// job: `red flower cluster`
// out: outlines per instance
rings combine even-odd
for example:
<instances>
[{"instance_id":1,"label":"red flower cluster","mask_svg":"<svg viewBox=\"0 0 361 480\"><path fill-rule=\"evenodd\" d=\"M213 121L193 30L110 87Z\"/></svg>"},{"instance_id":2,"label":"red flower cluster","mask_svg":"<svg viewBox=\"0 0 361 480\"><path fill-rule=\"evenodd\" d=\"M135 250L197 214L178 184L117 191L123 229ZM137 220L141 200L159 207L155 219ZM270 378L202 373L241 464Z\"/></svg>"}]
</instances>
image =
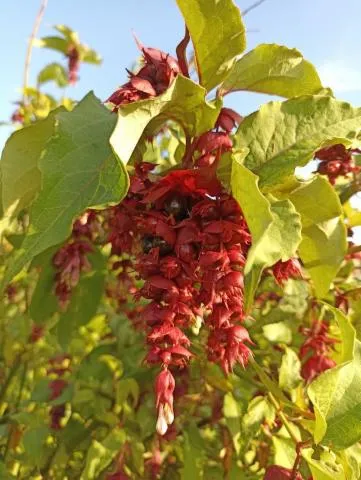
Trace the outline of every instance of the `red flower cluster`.
<instances>
[{"instance_id":1,"label":"red flower cluster","mask_svg":"<svg viewBox=\"0 0 361 480\"><path fill-rule=\"evenodd\" d=\"M330 183L335 185L336 179L340 176L346 176L352 172L356 173L361 169L355 165L353 154L359 151L358 150L346 149L345 145L339 144L328 147L326 147L316 152L315 157L321 161L317 169L320 174L328 176Z\"/></svg>"},{"instance_id":2,"label":"red flower cluster","mask_svg":"<svg viewBox=\"0 0 361 480\"><path fill-rule=\"evenodd\" d=\"M267 468L264 478L264 480L303 480L303 479L302 475L298 472L293 477L293 471L290 469L285 468L277 465L272 465Z\"/></svg>"},{"instance_id":3,"label":"red flower cluster","mask_svg":"<svg viewBox=\"0 0 361 480\"><path fill-rule=\"evenodd\" d=\"M283 262L279 261L274 265L272 267L272 272L277 283L282 287L286 281L290 278L294 278L301 277L302 273L301 266L298 260L293 258Z\"/></svg>"},{"instance_id":4,"label":"red flower cluster","mask_svg":"<svg viewBox=\"0 0 361 480\"><path fill-rule=\"evenodd\" d=\"M302 376L306 381L310 382L324 371L334 367L337 363L326 355L335 343L337 343L337 339L333 339L328 336L329 324L325 321L321 321L314 320L310 328L301 327L301 332L307 337L300 349L300 357L304 362L301 371Z\"/></svg>"},{"instance_id":5,"label":"red flower cluster","mask_svg":"<svg viewBox=\"0 0 361 480\"><path fill-rule=\"evenodd\" d=\"M196 141L193 147L195 155L195 165L198 167L207 167L213 165L218 158L218 161L223 153L232 149L233 143L231 137L229 135L233 128L242 121L242 117L236 112L228 108L222 108L215 125L215 131L208 131L201 135Z\"/></svg>"},{"instance_id":6,"label":"red flower cluster","mask_svg":"<svg viewBox=\"0 0 361 480\"><path fill-rule=\"evenodd\" d=\"M168 54L157 49L145 47L138 42L137 43L142 53L144 65L137 74L128 71L129 75L129 81L122 86L111 95L107 101L113 104L115 112L121 105L157 96L167 90L180 70L177 60Z\"/></svg>"},{"instance_id":7,"label":"red flower cluster","mask_svg":"<svg viewBox=\"0 0 361 480\"><path fill-rule=\"evenodd\" d=\"M143 297L151 302L143 309L143 318L150 329L148 336L149 351L146 359L149 364L162 364L162 369L156 380L156 393L158 414L157 431L163 435L174 419L173 400L175 381L170 367L184 367L192 355L188 349L190 342L183 331L193 323L196 316L205 314L210 330L208 345L209 358L220 363L226 373L230 372L236 362L246 366L250 355L248 346L251 342L247 331L240 323L243 317L243 269L246 254L251 242L250 234L241 211L236 201L223 191L221 185L203 169L174 171L158 181L152 182L148 179L149 164L140 164L126 199L110 213L108 223L110 231L108 239L112 245L112 253L118 255L139 252L139 244L142 250L134 266L144 284L136 294L136 298Z\"/></svg>"},{"instance_id":8,"label":"red flower cluster","mask_svg":"<svg viewBox=\"0 0 361 480\"><path fill-rule=\"evenodd\" d=\"M55 293L59 300L61 307L65 308L70 298L72 290L75 288L79 281L81 272L89 271L91 267L86 255L94 250L88 242L80 240L75 240L68 243L59 249L53 258L53 264L57 272L55 276L56 285L55 288Z\"/></svg>"},{"instance_id":9,"label":"red flower cluster","mask_svg":"<svg viewBox=\"0 0 361 480\"><path fill-rule=\"evenodd\" d=\"M68 63L68 79L70 84L73 85L77 82L79 78L78 75L80 64L80 55L78 50L76 46L72 45L73 46L70 46L67 53Z\"/></svg>"},{"instance_id":10,"label":"red flower cluster","mask_svg":"<svg viewBox=\"0 0 361 480\"><path fill-rule=\"evenodd\" d=\"M50 367L47 372L50 375L55 375L58 377L50 381L49 386L49 400L51 401L55 400L61 396L63 392L69 385L68 381L61 377L70 370L69 367L70 357L65 354L63 355L58 355L50 359ZM62 429L61 420L65 415L66 405L63 403L58 405L53 405L50 410L50 428L57 430Z\"/></svg>"},{"instance_id":11,"label":"red flower cluster","mask_svg":"<svg viewBox=\"0 0 361 480\"><path fill-rule=\"evenodd\" d=\"M100 226L96 213L92 211L88 211L74 222L71 239L62 247L57 251L53 258L53 265L56 269L55 282L55 293L58 298L61 307L65 309L70 299L72 290L75 288L79 281L81 273L91 270L91 265L86 255L93 251L93 246L89 243L94 240L99 233Z\"/></svg>"}]
</instances>

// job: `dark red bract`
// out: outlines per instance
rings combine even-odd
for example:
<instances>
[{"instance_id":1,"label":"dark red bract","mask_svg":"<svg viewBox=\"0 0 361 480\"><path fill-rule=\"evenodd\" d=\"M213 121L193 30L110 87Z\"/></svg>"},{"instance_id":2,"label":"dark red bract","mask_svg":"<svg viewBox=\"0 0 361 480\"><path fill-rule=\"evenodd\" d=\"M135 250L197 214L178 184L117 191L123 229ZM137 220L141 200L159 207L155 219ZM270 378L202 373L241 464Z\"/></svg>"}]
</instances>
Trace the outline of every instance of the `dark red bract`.
<instances>
[{"instance_id":1,"label":"dark red bract","mask_svg":"<svg viewBox=\"0 0 361 480\"><path fill-rule=\"evenodd\" d=\"M302 476L298 471L294 477L292 477L292 470L276 465L272 465L267 468L264 478L264 480L291 480L292 478L295 480L303 480Z\"/></svg>"}]
</instances>

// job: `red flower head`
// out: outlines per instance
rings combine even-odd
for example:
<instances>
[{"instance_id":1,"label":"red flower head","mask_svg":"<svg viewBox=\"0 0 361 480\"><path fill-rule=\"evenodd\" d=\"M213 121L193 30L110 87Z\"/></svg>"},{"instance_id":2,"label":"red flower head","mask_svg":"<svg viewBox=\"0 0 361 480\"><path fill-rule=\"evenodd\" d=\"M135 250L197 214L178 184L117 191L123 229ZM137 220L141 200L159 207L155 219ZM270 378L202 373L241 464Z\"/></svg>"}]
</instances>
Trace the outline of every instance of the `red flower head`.
<instances>
[{"instance_id":1,"label":"red flower head","mask_svg":"<svg viewBox=\"0 0 361 480\"><path fill-rule=\"evenodd\" d=\"M177 60L168 54L157 49L145 47L136 39L137 44L142 53L144 66L135 74L129 71L130 80L111 95L106 102L114 103L116 111L121 105L145 99L159 95L169 88L171 84L180 70Z\"/></svg>"},{"instance_id":2,"label":"red flower head","mask_svg":"<svg viewBox=\"0 0 361 480\"><path fill-rule=\"evenodd\" d=\"M336 366L336 362L330 358L323 355L314 355L307 360L303 365L301 371L301 375L306 381L310 382L322 373L327 370L332 368Z\"/></svg>"},{"instance_id":3,"label":"red flower head","mask_svg":"<svg viewBox=\"0 0 361 480\"><path fill-rule=\"evenodd\" d=\"M156 397L156 405L158 412L157 431L160 435L164 435L168 429L168 425L172 424L174 420L173 399L173 394L175 387L175 381L173 376L168 369L163 369L158 375L156 379L155 387Z\"/></svg>"},{"instance_id":4,"label":"red flower head","mask_svg":"<svg viewBox=\"0 0 361 480\"><path fill-rule=\"evenodd\" d=\"M273 274L277 283L282 286L289 278L294 278L301 277L302 273L301 266L298 260L293 258L284 262L278 261L272 268Z\"/></svg>"},{"instance_id":5,"label":"red flower head","mask_svg":"<svg viewBox=\"0 0 361 480\"><path fill-rule=\"evenodd\" d=\"M31 343L36 343L39 339L43 337L44 335L45 330L43 326L37 325L33 325L32 328L30 336L30 339Z\"/></svg>"},{"instance_id":6,"label":"red flower head","mask_svg":"<svg viewBox=\"0 0 361 480\"><path fill-rule=\"evenodd\" d=\"M49 388L51 392L50 395L50 400L53 400L57 398L62 394L64 389L68 386L68 382L62 379L55 379L57 380L52 380L49 384Z\"/></svg>"},{"instance_id":7,"label":"red flower head","mask_svg":"<svg viewBox=\"0 0 361 480\"><path fill-rule=\"evenodd\" d=\"M216 128L222 128L225 132L230 133L234 127L238 124L238 125L242 122L243 118L243 117L233 110L229 108L224 108L221 109L221 110L215 125Z\"/></svg>"},{"instance_id":8,"label":"red flower head","mask_svg":"<svg viewBox=\"0 0 361 480\"><path fill-rule=\"evenodd\" d=\"M292 477L293 473L291 469L289 469L276 465L272 465L267 468L264 478L264 480L289 480L293 478L295 480L303 480L303 479L302 475L298 472L297 471L296 476Z\"/></svg>"}]
</instances>

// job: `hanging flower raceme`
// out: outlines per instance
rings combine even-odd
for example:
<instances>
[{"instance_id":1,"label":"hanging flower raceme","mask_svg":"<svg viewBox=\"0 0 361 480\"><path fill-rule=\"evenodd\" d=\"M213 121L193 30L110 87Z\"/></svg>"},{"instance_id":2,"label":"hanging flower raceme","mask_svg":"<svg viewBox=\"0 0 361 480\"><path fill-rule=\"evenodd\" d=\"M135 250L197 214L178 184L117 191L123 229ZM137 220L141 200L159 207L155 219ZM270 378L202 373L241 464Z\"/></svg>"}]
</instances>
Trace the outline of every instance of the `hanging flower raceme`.
<instances>
[{"instance_id":1,"label":"hanging flower raceme","mask_svg":"<svg viewBox=\"0 0 361 480\"><path fill-rule=\"evenodd\" d=\"M119 255L125 252L137 254L133 267L144 283L134 297L150 300L141 313L149 330L147 341L149 348L146 360L149 364L159 364L162 368L156 380L156 391L158 416L157 429L160 434L164 435L174 418L173 395L175 387L174 375L179 368L184 368L192 356L189 348L191 343L184 331L194 324L196 317L205 310L210 331L208 346L209 359L220 363L226 373L231 371L235 363L245 366L249 359L251 341L247 331L241 324L243 317L243 268L247 251L251 243L251 237L241 211L236 201L224 192L218 180L207 169L183 170L174 171L159 179L154 176L152 182L147 177L150 170L141 164L137 168L129 194L119 207L115 207L108 220L109 240L112 246L112 253Z\"/></svg>"},{"instance_id":2,"label":"hanging flower raceme","mask_svg":"<svg viewBox=\"0 0 361 480\"><path fill-rule=\"evenodd\" d=\"M81 273L91 270L91 265L87 257L89 253L93 252L92 242L97 238L101 230L101 224L97 214L90 210L86 212L74 222L71 239L54 254L52 261L56 271L55 278L55 293L58 298L61 307L65 309L71 297L73 290L79 282Z\"/></svg>"},{"instance_id":3,"label":"hanging flower raceme","mask_svg":"<svg viewBox=\"0 0 361 480\"><path fill-rule=\"evenodd\" d=\"M337 178L341 176L347 176L351 173L356 173L360 171L360 167L356 166L353 155L354 153L358 153L358 149L347 149L343 144L339 144L324 148L315 153L315 157L321 161L316 170L321 174L327 176L331 184L335 184Z\"/></svg>"},{"instance_id":4,"label":"hanging flower raceme","mask_svg":"<svg viewBox=\"0 0 361 480\"><path fill-rule=\"evenodd\" d=\"M325 321L314 320L310 328L301 327L301 332L307 337L305 341L302 345L299 353L300 357L303 361L301 372L302 377L307 381L310 382L324 371L334 367L337 363L328 356L328 355L334 344L338 341L330 337L328 333L329 329L329 324Z\"/></svg>"},{"instance_id":5,"label":"hanging flower raceme","mask_svg":"<svg viewBox=\"0 0 361 480\"><path fill-rule=\"evenodd\" d=\"M74 240L61 247L53 257L53 264L56 270L55 280L56 284L55 289L55 293L58 298L61 307L65 308L70 299L72 290L76 287L80 279L80 273L91 270L91 265L86 255L94 250L88 242L81 240Z\"/></svg>"},{"instance_id":6,"label":"hanging flower raceme","mask_svg":"<svg viewBox=\"0 0 361 480\"><path fill-rule=\"evenodd\" d=\"M143 67L135 74L129 71L129 81L122 86L111 95L107 101L113 104L115 112L121 105L157 96L167 90L177 75L180 71L179 65L176 59L162 51L157 49L144 47L141 43L137 41L138 46L142 53L142 57Z\"/></svg>"}]
</instances>

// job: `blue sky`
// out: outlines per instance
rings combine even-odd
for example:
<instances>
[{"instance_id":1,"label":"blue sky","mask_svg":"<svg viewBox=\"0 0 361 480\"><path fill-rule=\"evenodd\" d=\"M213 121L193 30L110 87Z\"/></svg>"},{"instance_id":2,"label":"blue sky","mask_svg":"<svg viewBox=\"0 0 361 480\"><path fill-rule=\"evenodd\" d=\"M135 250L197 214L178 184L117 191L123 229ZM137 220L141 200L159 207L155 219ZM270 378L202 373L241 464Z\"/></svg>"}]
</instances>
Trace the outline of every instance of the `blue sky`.
<instances>
[{"instance_id":1,"label":"blue sky","mask_svg":"<svg viewBox=\"0 0 361 480\"><path fill-rule=\"evenodd\" d=\"M132 35L132 29L145 45L152 46L173 52L183 33L183 24L174 0L49 0L39 35L52 35L52 25L62 23L78 31L82 41L98 51L103 57L103 65L99 67L84 65L80 71L81 80L77 86L68 88L66 94L78 100L91 89L103 100L118 86L125 81L126 76L124 68L130 66L138 54ZM298 48L304 56L318 67L325 85L333 88L338 97L359 106L361 105L361 55L359 47L359 21L361 17L361 0L347 0L342 3L338 0L268 0L244 18L249 31L247 51L262 42L277 43ZM18 98L22 80L26 43L41 0L1 0L0 31L0 47L2 62L0 81L1 101L0 120L7 120L14 109L12 102ZM236 93L227 101L242 114L250 113L269 98L256 94ZM61 55L54 52L41 49L34 49L30 75L31 83L35 81L37 72L48 62L62 60ZM0 127L0 148L9 134L8 127ZM253 0L236 0L240 8L246 8Z\"/></svg>"}]
</instances>

